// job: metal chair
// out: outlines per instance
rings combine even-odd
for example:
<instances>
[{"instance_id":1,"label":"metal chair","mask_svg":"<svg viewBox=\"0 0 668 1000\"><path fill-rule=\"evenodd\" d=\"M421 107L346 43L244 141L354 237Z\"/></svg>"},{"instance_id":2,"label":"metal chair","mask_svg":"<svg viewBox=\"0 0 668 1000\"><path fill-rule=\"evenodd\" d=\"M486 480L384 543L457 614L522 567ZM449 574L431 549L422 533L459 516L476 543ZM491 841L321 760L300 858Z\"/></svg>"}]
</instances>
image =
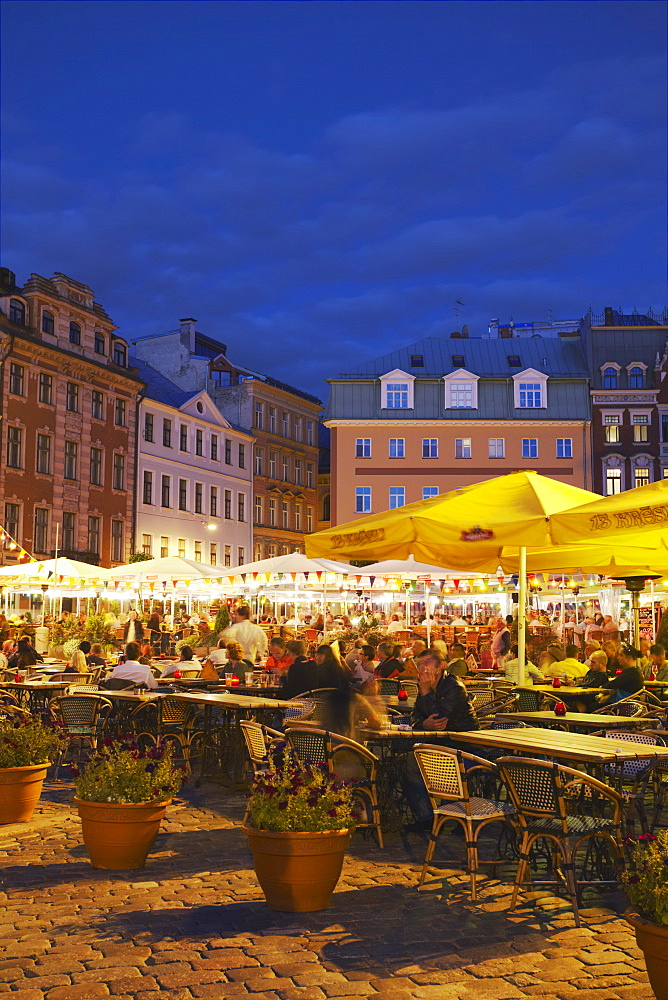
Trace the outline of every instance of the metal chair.
<instances>
[{"instance_id":1,"label":"metal chair","mask_svg":"<svg viewBox=\"0 0 668 1000\"><path fill-rule=\"evenodd\" d=\"M621 794L602 782L580 771L552 762L520 757L502 757L496 763L516 812L521 832L520 858L511 901L511 910L515 909L520 888L525 881L531 881L529 862L531 849L537 839L544 838L554 843L553 866L557 875L556 859L561 856L563 875L574 912L576 926L580 926L578 887L575 872L576 855L581 845L591 838L601 838L611 845L618 875L623 859L621 828L623 799ZM568 814L566 788L575 782L581 787L588 788L591 797L596 796L597 802L609 801L614 807L612 817ZM596 882L611 882L607 879Z\"/></svg>"},{"instance_id":2,"label":"metal chair","mask_svg":"<svg viewBox=\"0 0 668 1000\"><path fill-rule=\"evenodd\" d=\"M534 712L539 711L542 697L541 692L520 689L514 691L517 701L517 709L521 712Z\"/></svg>"},{"instance_id":3,"label":"metal chair","mask_svg":"<svg viewBox=\"0 0 668 1000\"><path fill-rule=\"evenodd\" d=\"M471 795L469 791L469 781L480 774L497 776L497 771L493 764L479 757L457 750L425 744L417 744L413 749L433 810L433 820L429 842L419 881L420 886L424 883L429 863L433 856L439 832L446 821L453 820L462 826L466 838L467 859L472 901L477 899L476 877L479 865L478 850L478 837L482 829L491 822L508 821L514 816L515 809L509 803Z\"/></svg>"},{"instance_id":4,"label":"metal chair","mask_svg":"<svg viewBox=\"0 0 668 1000\"><path fill-rule=\"evenodd\" d=\"M285 723L296 723L307 719L312 713L314 706L314 702L309 699L301 699L298 701L292 699L289 706L283 709L283 718Z\"/></svg>"},{"instance_id":5,"label":"metal chair","mask_svg":"<svg viewBox=\"0 0 668 1000\"><path fill-rule=\"evenodd\" d=\"M156 744L166 741L178 744L186 766L190 769L190 750L194 737L202 733L195 723L199 716L193 716L191 705L176 698L167 696L159 700L138 706L132 714L136 730L136 738L138 742L150 741Z\"/></svg>"},{"instance_id":6,"label":"metal chair","mask_svg":"<svg viewBox=\"0 0 668 1000\"><path fill-rule=\"evenodd\" d=\"M657 758L640 758L622 762L618 765L605 765L604 772L623 797L624 803L624 817L628 835L633 836L635 827L634 814L637 814L643 833L649 832L644 802L648 783L653 774ZM605 738L623 740L646 745L665 746L664 740L655 734L625 731L608 730L603 733Z\"/></svg>"},{"instance_id":7,"label":"metal chair","mask_svg":"<svg viewBox=\"0 0 668 1000\"><path fill-rule=\"evenodd\" d=\"M398 693L400 685L399 679L395 678L382 678L377 678L378 693L382 697L396 697Z\"/></svg>"},{"instance_id":8,"label":"metal chair","mask_svg":"<svg viewBox=\"0 0 668 1000\"><path fill-rule=\"evenodd\" d=\"M281 740L285 739L283 734L259 723L246 720L240 720L239 724L243 735L250 762L255 775L266 770L267 756L271 748L271 743L275 740Z\"/></svg>"},{"instance_id":9,"label":"metal chair","mask_svg":"<svg viewBox=\"0 0 668 1000\"><path fill-rule=\"evenodd\" d=\"M103 735L106 719L113 708L112 702L98 694L66 694L54 699L49 706L52 713L68 729L70 740L68 747L60 753L56 766L55 776L57 776L68 749L72 749L78 744L77 761L86 744L92 749L96 748L99 737Z\"/></svg>"}]
</instances>

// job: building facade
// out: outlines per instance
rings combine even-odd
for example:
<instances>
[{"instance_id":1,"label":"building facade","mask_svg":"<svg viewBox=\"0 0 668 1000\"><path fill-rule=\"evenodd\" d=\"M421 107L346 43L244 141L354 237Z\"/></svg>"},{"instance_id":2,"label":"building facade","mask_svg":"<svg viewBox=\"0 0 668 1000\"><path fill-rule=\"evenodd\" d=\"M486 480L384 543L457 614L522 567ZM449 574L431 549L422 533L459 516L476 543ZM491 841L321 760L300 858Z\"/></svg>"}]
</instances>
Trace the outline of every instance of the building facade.
<instances>
[{"instance_id":1,"label":"building facade","mask_svg":"<svg viewBox=\"0 0 668 1000\"><path fill-rule=\"evenodd\" d=\"M512 345L502 340L428 338L361 366L330 381L330 395L324 423L331 429L331 524L339 524L360 516L397 507L495 476L526 468L584 488L592 488L588 376L579 340L531 338L513 340Z\"/></svg>"},{"instance_id":2,"label":"building facade","mask_svg":"<svg viewBox=\"0 0 668 1000\"><path fill-rule=\"evenodd\" d=\"M222 415L206 392L185 392L142 361L132 359L146 386L139 414L140 436L137 470L138 481L135 550L153 557L178 556L213 565L232 566L248 561L252 548L252 480L253 436L232 427Z\"/></svg>"},{"instance_id":3,"label":"building facade","mask_svg":"<svg viewBox=\"0 0 668 1000\"><path fill-rule=\"evenodd\" d=\"M311 395L272 378L235 364L227 358L227 345L197 332L195 319L181 319L180 330L136 341L134 347L136 355L149 363L186 392L206 391L230 425L253 436L253 495L252 499L253 541L252 559L261 559L304 549L303 535L314 530L317 507L318 425L321 402Z\"/></svg>"},{"instance_id":4,"label":"building facade","mask_svg":"<svg viewBox=\"0 0 668 1000\"><path fill-rule=\"evenodd\" d=\"M20 288L12 271L0 270L0 404L2 444L0 467L0 509L5 529L28 553L45 559L59 553L107 566L125 563L131 554L133 533L137 415L143 383L128 361L128 345L88 287L58 272L50 280L35 274ZM14 562L14 553L6 544L0 554L0 562Z\"/></svg>"}]
</instances>

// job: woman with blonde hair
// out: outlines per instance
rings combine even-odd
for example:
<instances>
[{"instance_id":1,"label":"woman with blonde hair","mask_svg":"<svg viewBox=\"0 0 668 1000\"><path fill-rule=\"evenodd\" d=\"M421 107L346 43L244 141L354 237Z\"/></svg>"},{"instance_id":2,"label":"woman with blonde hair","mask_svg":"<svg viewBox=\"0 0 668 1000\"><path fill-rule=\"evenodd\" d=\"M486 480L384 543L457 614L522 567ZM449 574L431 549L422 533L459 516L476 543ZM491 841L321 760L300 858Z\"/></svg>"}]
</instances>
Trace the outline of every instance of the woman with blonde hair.
<instances>
[{"instance_id":1,"label":"woman with blonde hair","mask_svg":"<svg viewBox=\"0 0 668 1000\"><path fill-rule=\"evenodd\" d=\"M82 650L76 649L73 654L69 664L65 672L88 673L88 666L85 655Z\"/></svg>"}]
</instances>

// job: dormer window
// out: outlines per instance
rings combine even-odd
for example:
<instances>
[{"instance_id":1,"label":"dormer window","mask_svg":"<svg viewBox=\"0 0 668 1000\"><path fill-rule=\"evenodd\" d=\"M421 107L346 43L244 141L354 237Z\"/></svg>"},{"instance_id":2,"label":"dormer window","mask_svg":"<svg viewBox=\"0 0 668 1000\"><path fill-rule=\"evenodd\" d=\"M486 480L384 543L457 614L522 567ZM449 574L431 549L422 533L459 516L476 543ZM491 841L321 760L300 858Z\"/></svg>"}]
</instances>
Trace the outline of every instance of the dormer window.
<instances>
[{"instance_id":1,"label":"dormer window","mask_svg":"<svg viewBox=\"0 0 668 1000\"><path fill-rule=\"evenodd\" d=\"M12 298L9 304L9 318L11 322L20 325L25 325L25 305L21 300Z\"/></svg>"},{"instance_id":2,"label":"dormer window","mask_svg":"<svg viewBox=\"0 0 668 1000\"><path fill-rule=\"evenodd\" d=\"M54 335L55 329L54 315L45 309L42 313L42 321L41 328L43 333L50 335Z\"/></svg>"},{"instance_id":3,"label":"dormer window","mask_svg":"<svg viewBox=\"0 0 668 1000\"><path fill-rule=\"evenodd\" d=\"M94 335L94 349L95 353L102 355L106 355L105 340L104 334L98 331L96 331Z\"/></svg>"},{"instance_id":4,"label":"dormer window","mask_svg":"<svg viewBox=\"0 0 668 1000\"><path fill-rule=\"evenodd\" d=\"M69 329L69 341L71 344L80 345L81 343L81 328L78 323L74 322L70 322Z\"/></svg>"},{"instance_id":5,"label":"dormer window","mask_svg":"<svg viewBox=\"0 0 668 1000\"><path fill-rule=\"evenodd\" d=\"M424 359L423 355L411 355L411 367L424 367Z\"/></svg>"},{"instance_id":6,"label":"dormer window","mask_svg":"<svg viewBox=\"0 0 668 1000\"><path fill-rule=\"evenodd\" d=\"M631 389L641 390L645 388L645 374L647 366L640 362L632 362L626 367L628 378L628 387Z\"/></svg>"},{"instance_id":7,"label":"dormer window","mask_svg":"<svg viewBox=\"0 0 668 1000\"><path fill-rule=\"evenodd\" d=\"M113 350L113 362L120 367L127 367L127 347L123 342L115 340Z\"/></svg>"},{"instance_id":8,"label":"dormer window","mask_svg":"<svg viewBox=\"0 0 668 1000\"><path fill-rule=\"evenodd\" d=\"M512 356L507 356L507 359L509 367L515 367L519 368L521 365L521 360L519 356L515 355L510 355Z\"/></svg>"},{"instance_id":9,"label":"dormer window","mask_svg":"<svg viewBox=\"0 0 668 1000\"><path fill-rule=\"evenodd\" d=\"M514 403L516 408L528 409L547 408L547 382L548 378L545 374L533 369L527 369L513 376L514 386Z\"/></svg>"},{"instance_id":10,"label":"dormer window","mask_svg":"<svg viewBox=\"0 0 668 1000\"><path fill-rule=\"evenodd\" d=\"M409 374L397 369L381 377L381 407L388 409L413 409L413 389L415 377Z\"/></svg>"},{"instance_id":11,"label":"dormer window","mask_svg":"<svg viewBox=\"0 0 668 1000\"><path fill-rule=\"evenodd\" d=\"M460 368L444 377L445 393L445 409L476 409L478 405L477 394L477 385L479 377L463 368Z\"/></svg>"},{"instance_id":12,"label":"dormer window","mask_svg":"<svg viewBox=\"0 0 668 1000\"><path fill-rule=\"evenodd\" d=\"M618 387L618 369L615 367L607 367L602 370L603 388L609 390L616 390Z\"/></svg>"}]
</instances>

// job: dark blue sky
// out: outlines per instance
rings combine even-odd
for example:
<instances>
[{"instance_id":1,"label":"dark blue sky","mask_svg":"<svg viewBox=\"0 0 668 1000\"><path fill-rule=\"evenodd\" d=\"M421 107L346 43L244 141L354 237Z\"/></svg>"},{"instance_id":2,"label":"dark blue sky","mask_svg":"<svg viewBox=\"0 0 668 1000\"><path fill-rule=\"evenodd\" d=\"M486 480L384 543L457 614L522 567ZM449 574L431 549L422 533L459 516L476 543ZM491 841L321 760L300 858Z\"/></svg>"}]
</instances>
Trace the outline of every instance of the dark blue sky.
<instances>
[{"instance_id":1,"label":"dark blue sky","mask_svg":"<svg viewBox=\"0 0 668 1000\"><path fill-rule=\"evenodd\" d=\"M5 0L3 10L3 261L23 282L32 270L48 276L56 269L88 284L128 339L174 328L181 316L196 316L199 330L229 343L229 357L326 397L325 377L420 337L448 335L454 327L453 303L459 298L472 335L482 335L491 316L519 321L579 316L591 306L664 307L666 295L666 4L660 0L548 2L373 2L185 2L181 0L56 2Z\"/></svg>"}]
</instances>

